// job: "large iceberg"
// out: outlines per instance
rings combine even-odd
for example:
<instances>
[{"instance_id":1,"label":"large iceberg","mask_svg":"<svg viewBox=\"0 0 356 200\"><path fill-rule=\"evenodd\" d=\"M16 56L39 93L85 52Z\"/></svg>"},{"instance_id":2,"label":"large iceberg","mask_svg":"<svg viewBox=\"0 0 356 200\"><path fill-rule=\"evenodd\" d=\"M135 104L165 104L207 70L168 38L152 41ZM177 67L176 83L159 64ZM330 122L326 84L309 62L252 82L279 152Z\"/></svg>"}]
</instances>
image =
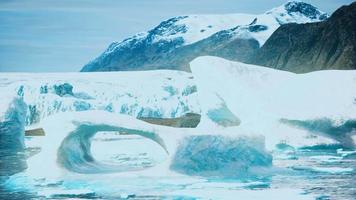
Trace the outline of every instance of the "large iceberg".
<instances>
[{"instance_id":1,"label":"large iceberg","mask_svg":"<svg viewBox=\"0 0 356 200\"><path fill-rule=\"evenodd\" d=\"M55 198L88 197L92 198L121 197L127 198L134 195L179 196L183 195L206 198L234 199L236 194L264 198L267 191L272 198L278 198L279 191L285 191L284 196L290 196L290 188L296 181L285 183L285 177L290 178L290 173L309 173L348 174L354 171L343 161L352 157L354 151L337 151L333 148L354 147L355 131L355 87L356 75L354 71L326 71L300 75L211 57L201 57L191 63L193 74L171 71L77 74L46 74L0 75L1 98L0 113L1 152L12 153L8 157L1 155L0 172L10 175L28 167L22 172L11 176L2 186L13 188L25 187L42 197ZM179 117L188 112L202 113L201 123L195 128L179 128L156 125L137 119L141 116L156 117ZM344 166L323 166L327 162L316 155L307 160L299 154L313 149L331 147L338 154L347 152L348 156L339 156L327 161L328 165L337 162ZM28 128L43 128L44 137L25 136L26 149L33 150L25 164L23 151L24 127L27 122ZM296 190L294 195L296 199L308 198ZM278 177L266 181L270 175L281 171ZM315 159L319 159L321 166L315 165ZM266 188L261 190L252 190L259 187ZM129 141L139 138L140 142ZM299 150L294 147L306 147ZM308 167L309 160L313 165Z\"/></svg>"},{"instance_id":2,"label":"large iceberg","mask_svg":"<svg viewBox=\"0 0 356 200\"><path fill-rule=\"evenodd\" d=\"M239 127L265 135L267 145L272 148L279 143L287 143L297 146L311 145L325 142L329 144L331 139L339 142L346 147L354 147L353 135L355 126L353 122L356 118L356 71L323 71L304 74L298 74L226 60L221 58L208 56L198 58L191 62L191 67L197 86L199 100L203 113L201 126L220 126L209 113L212 111L229 109L233 113L231 120L240 119L241 123Z\"/></svg>"}]
</instances>

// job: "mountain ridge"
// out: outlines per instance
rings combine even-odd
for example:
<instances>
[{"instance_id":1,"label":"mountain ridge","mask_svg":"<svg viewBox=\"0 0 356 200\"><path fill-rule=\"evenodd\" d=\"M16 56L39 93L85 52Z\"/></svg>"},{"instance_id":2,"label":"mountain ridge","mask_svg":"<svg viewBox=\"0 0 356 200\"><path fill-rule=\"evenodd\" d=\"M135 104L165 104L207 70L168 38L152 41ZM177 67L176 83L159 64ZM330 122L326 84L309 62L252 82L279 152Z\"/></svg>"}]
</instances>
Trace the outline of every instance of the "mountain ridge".
<instances>
[{"instance_id":1,"label":"mountain ridge","mask_svg":"<svg viewBox=\"0 0 356 200\"><path fill-rule=\"evenodd\" d=\"M189 62L197 57L207 55L218 56L229 59L236 60L245 60L250 57L253 52L256 51L281 24L290 23L305 23L325 20L328 16L326 13L321 11L312 5L297 1L290 1L280 6L259 15L241 14L207 15L190 15L174 17L164 21L154 28L146 32L137 34L132 37L119 42L112 43L104 53L83 67L81 71L85 72L96 71L126 71L139 70L172 69L177 70L190 71Z\"/></svg>"}]
</instances>

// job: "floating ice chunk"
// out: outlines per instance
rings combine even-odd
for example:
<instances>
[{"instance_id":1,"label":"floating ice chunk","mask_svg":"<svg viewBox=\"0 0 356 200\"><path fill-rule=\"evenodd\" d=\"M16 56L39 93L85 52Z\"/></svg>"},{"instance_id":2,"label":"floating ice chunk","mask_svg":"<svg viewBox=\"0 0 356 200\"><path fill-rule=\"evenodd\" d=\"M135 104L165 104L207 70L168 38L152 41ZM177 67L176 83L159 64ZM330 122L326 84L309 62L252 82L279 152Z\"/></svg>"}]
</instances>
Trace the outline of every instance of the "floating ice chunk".
<instances>
[{"instance_id":1,"label":"floating ice chunk","mask_svg":"<svg viewBox=\"0 0 356 200\"><path fill-rule=\"evenodd\" d=\"M333 167L318 167L300 166L293 166L292 169L296 170L300 170L314 172L321 173L338 174L350 173L353 172L354 169L353 168L349 168Z\"/></svg>"},{"instance_id":2,"label":"floating ice chunk","mask_svg":"<svg viewBox=\"0 0 356 200\"><path fill-rule=\"evenodd\" d=\"M347 159L356 158L356 151L346 151L342 149L337 149L337 153L341 155L344 159Z\"/></svg>"}]
</instances>

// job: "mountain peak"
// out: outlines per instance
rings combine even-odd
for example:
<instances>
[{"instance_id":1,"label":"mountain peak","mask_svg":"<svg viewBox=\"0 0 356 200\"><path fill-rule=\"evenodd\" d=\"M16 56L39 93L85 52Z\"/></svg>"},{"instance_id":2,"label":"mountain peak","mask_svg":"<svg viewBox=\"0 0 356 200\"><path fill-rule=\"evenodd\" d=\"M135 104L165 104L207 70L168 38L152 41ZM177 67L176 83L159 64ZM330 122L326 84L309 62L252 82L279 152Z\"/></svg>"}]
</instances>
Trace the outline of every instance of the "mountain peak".
<instances>
[{"instance_id":1,"label":"mountain peak","mask_svg":"<svg viewBox=\"0 0 356 200\"><path fill-rule=\"evenodd\" d=\"M324 12L320 11L319 9L312 5L301 1L289 1L283 5L288 14L292 15L294 13L298 13L308 17L312 19L316 19L323 20L327 18L329 16Z\"/></svg>"},{"instance_id":2,"label":"mountain peak","mask_svg":"<svg viewBox=\"0 0 356 200\"><path fill-rule=\"evenodd\" d=\"M302 21L306 23L311 22L315 22L324 20L330 16L327 13L320 10L314 6L310 4L306 3L302 1L289 1L284 4L278 7L274 8L267 12L265 13L268 14L273 15L280 24L293 23L300 21Z\"/></svg>"}]
</instances>

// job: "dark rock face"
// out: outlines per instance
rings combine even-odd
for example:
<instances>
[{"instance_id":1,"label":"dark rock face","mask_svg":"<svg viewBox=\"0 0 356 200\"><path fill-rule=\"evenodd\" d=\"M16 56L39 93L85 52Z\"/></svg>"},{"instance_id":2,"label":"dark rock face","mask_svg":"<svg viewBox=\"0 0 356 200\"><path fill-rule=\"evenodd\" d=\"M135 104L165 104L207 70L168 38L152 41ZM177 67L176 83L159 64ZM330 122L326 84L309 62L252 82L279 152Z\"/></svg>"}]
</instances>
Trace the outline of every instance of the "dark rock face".
<instances>
[{"instance_id":1,"label":"dark rock face","mask_svg":"<svg viewBox=\"0 0 356 200\"><path fill-rule=\"evenodd\" d=\"M200 114L192 113L188 113L183 116L178 118L161 118L141 117L137 118L139 119L149 123L154 124L166 126L182 128L193 128L197 127L200 122L201 116Z\"/></svg>"},{"instance_id":2,"label":"dark rock face","mask_svg":"<svg viewBox=\"0 0 356 200\"><path fill-rule=\"evenodd\" d=\"M328 19L322 22L303 24L287 24L280 26L257 52L247 60L248 63L260 65L283 70L299 73L303 73L320 70L331 69L356 69L356 1L348 6L344 6L340 8Z\"/></svg>"}]
</instances>

